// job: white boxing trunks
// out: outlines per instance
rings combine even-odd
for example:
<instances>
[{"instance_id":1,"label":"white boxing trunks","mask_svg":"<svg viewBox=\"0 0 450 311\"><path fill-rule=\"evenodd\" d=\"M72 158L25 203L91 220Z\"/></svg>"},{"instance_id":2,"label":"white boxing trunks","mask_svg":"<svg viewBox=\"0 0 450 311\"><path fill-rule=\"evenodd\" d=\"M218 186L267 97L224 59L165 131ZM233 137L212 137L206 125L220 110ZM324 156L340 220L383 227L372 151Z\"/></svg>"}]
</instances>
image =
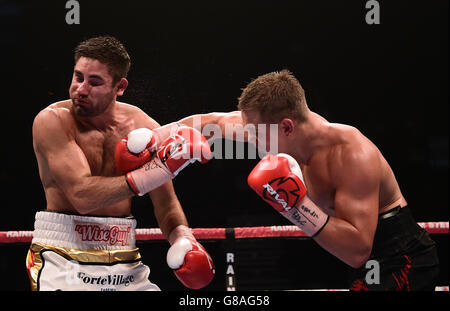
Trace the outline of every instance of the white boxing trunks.
<instances>
[{"instance_id":1,"label":"white boxing trunks","mask_svg":"<svg viewBox=\"0 0 450 311\"><path fill-rule=\"evenodd\" d=\"M135 234L136 220L131 218L98 217L90 216L69 215L53 212L46 211L36 213L32 244L28 253L26 263L32 291L51 291L55 290L74 291L127 291L131 290L144 291L160 291L159 287L148 280L150 268L142 263L139 251L135 244Z\"/></svg>"}]
</instances>

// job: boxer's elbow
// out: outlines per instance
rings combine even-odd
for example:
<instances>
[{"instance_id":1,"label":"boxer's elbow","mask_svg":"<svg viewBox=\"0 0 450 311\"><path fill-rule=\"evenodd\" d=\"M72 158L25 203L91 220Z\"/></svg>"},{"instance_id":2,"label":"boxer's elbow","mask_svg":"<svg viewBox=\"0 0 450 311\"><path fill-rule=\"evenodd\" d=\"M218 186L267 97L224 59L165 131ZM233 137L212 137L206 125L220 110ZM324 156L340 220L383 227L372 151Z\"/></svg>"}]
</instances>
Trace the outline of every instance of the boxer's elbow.
<instances>
[{"instance_id":1,"label":"boxer's elbow","mask_svg":"<svg viewBox=\"0 0 450 311\"><path fill-rule=\"evenodd\" d=\"M69 200L74 209L81 215L83 215L87 214L97 208L98 208L98 204L95 204L94 200L91 199L89 195L87 195L83 189L79 188L74 188L68 195Z\"/></svg>"},{"instance_id":2,"label":"boxer's elbow","mask_svg":"<svg viewBox=\"0 0 450 311\"><path fill-rule=\"evenodd\" d=\"M370 254L366 256L355 256L354 258L350 259L348 263L352 268L357 269L361 267L366 263L370 256L369 256Z\"/></svg>"},{"instance_id":3,"label":"boxer's elbow","mask_svg":"<svg viewBox=\"0 0 450 311\"><path fill-rule=\"evenodd\" d=\"M363 245L353 252L353 253L347 261L347 264L351 266L352 268L357 269L361 267L367 262L370 257L372 248L371 245Z\"/></svg>"},{"instance_id":4,"label":"boxer's elbow","mask_svg":"<svg viewBox=\"0 0 450 311\"><path fill-rule=\"evenodd\" d=\"M93 208L87 208L83 207L79 207L75 209L77 210L77 212L81 215L87 215L95 209Z\"/></svg>"},{"instance_id":5,"label":"boxer's elbow","mask_svg":"<svg viewBox=\"0 0 450 311\"><path fill-rule=\"evenodd\" d=\"M75 196L70 199L73 208L81 215L85 215L92 211L92 210L96 208L93 208L91 203L85 198L82 198Z\"/></svg>"}]
</instances>

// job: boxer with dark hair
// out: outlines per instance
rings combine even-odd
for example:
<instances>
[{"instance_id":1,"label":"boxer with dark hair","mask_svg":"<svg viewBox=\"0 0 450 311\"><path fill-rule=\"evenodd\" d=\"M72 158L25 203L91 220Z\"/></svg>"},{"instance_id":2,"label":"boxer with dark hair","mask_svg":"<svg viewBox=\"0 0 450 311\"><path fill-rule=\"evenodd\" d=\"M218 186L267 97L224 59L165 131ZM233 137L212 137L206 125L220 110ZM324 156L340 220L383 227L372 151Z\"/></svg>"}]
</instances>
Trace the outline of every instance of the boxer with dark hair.
<instances>
[{"instance_id":1,"label":"boxer with dark hair","mask_svg":"<svg viewBox=\"0 0 450 311\"><path fill-rule=\"evenodd\" d=\"M52 104L38 113L33 122L33 144L47 203L46 210L37 213L32 243L26 259L32 290L159 290L159 287L149 281L149 268L143 264L135 240L136 221L131 215L131 198L137 194L142 195L148 193L152 201L156 218L163 234L171 245L167 258L168 263L183 284L191 288L205 287L214 277L214 267L211 258L205 250L195 239L190 230L184 213L175 193L171 180L188 164L194 161L208 161L201 156L210 152L208 144L202 136L191 128L174 125L159 132L151 132L160 125L137 107L116 101L117 97L123 95L128 85L126 76L130 66L130 57L121 43L112 36L90 38L79 44L75 50L75 63L72 80L69 90L70 99ZM151 147L155 157L142 151ZM147 128L143 132L137 128Z\"/></svg>"}]
</instances>

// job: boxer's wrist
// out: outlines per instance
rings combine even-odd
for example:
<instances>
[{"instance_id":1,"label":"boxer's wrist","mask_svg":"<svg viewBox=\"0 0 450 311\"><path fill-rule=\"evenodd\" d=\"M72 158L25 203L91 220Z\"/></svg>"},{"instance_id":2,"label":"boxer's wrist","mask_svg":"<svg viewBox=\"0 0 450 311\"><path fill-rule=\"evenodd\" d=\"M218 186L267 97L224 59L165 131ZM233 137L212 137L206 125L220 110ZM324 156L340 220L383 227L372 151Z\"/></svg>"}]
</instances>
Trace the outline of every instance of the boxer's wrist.
<instances>
[{"instance_id":1,"label":"boxer's wrist","mask_svg":"<svg viewBox=\"0 0 450 311\"><path fill-rule=\"evenodd\" d=\"M182 238L189 238L195 240L195 238L192 233L191 229L185 225L178 225L170 232L168 238L168 242L172 245L178 240Z\"/></svg>"},{"instance_id":2,"label":"boxer's wrist","mask_svg":"<svg viewBox=\"0 0 450 311\"><path fill-rule=\"evenodd\" d=\"M158 128L153 129L153 133L155 138L155 143L158 149L162 142L164 142L168 137L173 136L182 125L178 123L174 122L165 125Z\"/></svg>"},{"instance_id":3,"label":"boxer's wrist","mask_svg":"<svg viewBox=\"0 0 450 311\"><path fill-rule=\"evenodd\" d=\"M132 193L135 195L139 195L139 191L136 187L135 183L133 179L132 174L128 173L125 176L125 180L127 185Z\"/></svg>"},{"instance_id":4,"label":"boxer's wrist","mask_svg":"<svg viewBox=\"0 0 450 311\"><path fill-rule=\"evenodd\" d=\"M321 232L328 222L329 216L319 207L306 195L296 206L285 212L281 212L282 215L295 225L297 226L309 236L313 238Z\"/></svg>"},{"instance_id":5,"label":"boxer's wrist","mask_svg":"<svg viewBox=\"0 0 450 311\"><path fill-rule=\"evenodd\" d=\"M139 168L126 174L126 178L127 182L130 187L137 195L141 196L169 181L175 177L161 162L156 156L151 161Z\"/></svg>"}]
</instances>

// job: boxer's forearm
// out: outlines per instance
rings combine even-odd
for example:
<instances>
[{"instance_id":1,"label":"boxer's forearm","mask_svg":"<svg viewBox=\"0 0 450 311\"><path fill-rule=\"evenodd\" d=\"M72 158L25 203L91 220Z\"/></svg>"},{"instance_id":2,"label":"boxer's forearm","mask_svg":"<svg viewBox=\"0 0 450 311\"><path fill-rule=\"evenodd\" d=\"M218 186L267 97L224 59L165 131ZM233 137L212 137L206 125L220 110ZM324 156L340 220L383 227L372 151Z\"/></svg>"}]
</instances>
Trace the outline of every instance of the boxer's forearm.
<instances>
[{"instance_id":1,"label":"boxer's forearm","mask_svg":"<svg viewBox=\"0 0 450 311\"><path fill-rule=\"evenodd\" d=\"M223 113L213 112L214 113L201 114L197 114L186 117L177 122L194 128L201 132L206 125L219 125L221 119L225 117L227 113Z\"/></svg>"},{"instance_id":2,"label":"boxer's forearm","mask_svg":"<svg viewBox=\"0 0 450 311\"><path fill-rule=\"evenodd\" d=\"M225 113L219 112L215 112L204 114L198 114L187 117L180 120L177 122L194 128L200 131L208 140L213 134L216 138L219 133L221 134L221 138L225 138L225 135L231 131L235 133L233 139L240 136L244 137L246 140L248 133L243 133L242 135L238 135L237 131L241 130L244 132L239 126L243 127L243 123L240 111L234 111ZM228 125L229 129L226 129Z\"/></svg>"},{"instance_id":3,"label":"boxer's forearm","mask_svg":"<svg viewBox=\"0 0 450 311\"><path fill-rule=\"evenodd\" d=\"M371 246L372 242L368 237L367 233L365 234L359 230L349 222L341 218L333 217L328 215L306 195L299 203L298 206L282 213L286 218L296 225L315 240L321 247L347 264L355 268L361 266L368 258L371 252Z\"/></svg>"},{"instance_id":4,"label":"boxer's forearm","mask_svg":"<svg viewBox=\"0 0 450 311\"><path fill-rule=\"evenodd\" d=\"M171 233L173 233L174 229L181 225L188 227L188 223L181 205L176 196L164 195L163 199L159 199L161 195L155 194L154 192L150 194L154 208L154 214L162 233L170 243L171 242ZM156 190L161 192L165 189L161 188Z\"/></svg>"},{"instance_id":5,"label":"boxer's forearm","mask_svg":"<svg viewBox=\"0 0 450 311\"><path fill-rule=\"evenodd\" d=\"M314 239L319 245L345 263L354 268L358 268L364 264L369 258L371 252L372 242L364 240L363 236L359 230L347 221L331 216L327 224L323 229Z\"/></svg>"},{"instance_id":6,"label":"boxer's forearm","mask_svg":"<svg viewBox=\"0 0 450 311\"><path fill-rule=\"evenodd\" d=\"M164 208L159 209L155 209L155 216L157 220L159 226L163 234L169 242L171 244L186 232L191 232L188 228L188 223L179 203L172 203L172 205ZM163 210L167 210L169 212L160 212ZM184 227L185 231L179 229Z\"/></svg>"},{"instance_id":7,"label":"boxer's forearm","mask_svg":"<svg viewBox=\"0 0 450 311\"><path fill-rule=\"evenodd\" d=\"M96 210L107 207L124 200L131 198L134 194L126 183L124 176L110 177L90 176L82 179L72 188L67 190L66 193L74 208L81 214L87 214Z\"/></svg>"}]
</instances>

